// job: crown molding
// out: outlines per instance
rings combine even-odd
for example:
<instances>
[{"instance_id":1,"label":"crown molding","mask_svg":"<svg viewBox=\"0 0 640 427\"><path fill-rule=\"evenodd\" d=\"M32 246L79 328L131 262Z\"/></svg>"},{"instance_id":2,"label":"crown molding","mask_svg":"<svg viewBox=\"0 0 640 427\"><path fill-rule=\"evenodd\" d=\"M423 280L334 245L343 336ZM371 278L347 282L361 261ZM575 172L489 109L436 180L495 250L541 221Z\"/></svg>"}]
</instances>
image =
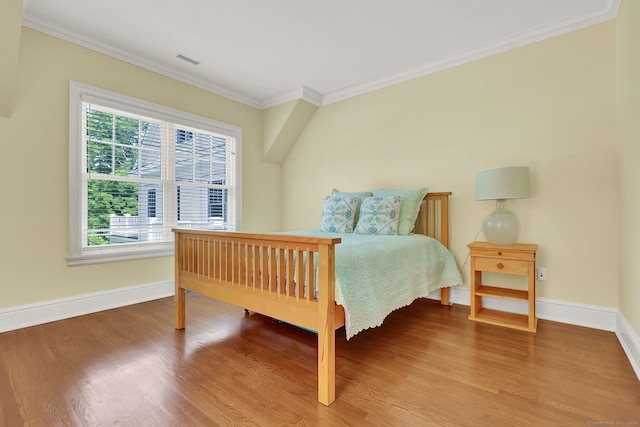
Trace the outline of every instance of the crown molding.
<instances>
[{"instance_id":1,"label":"crown molding","mask_svg":"<svg viewBox=\"0 0 640 427\"><path fill-rule=\"evenodd\" d=\"M323 105L323 95L316 91L306 86L302 86L301 88L284 94L268 98L261 104L261 108L265 109L288 102L293 100L302 99L318 107Z\"/></svg>"},{"instance_id":2,"label":"crown molding","mask_svg":"<svg viewBox=\"0 0 640 427\"><path fill-rule=\"evenodd\" d=\"M25 17L22 22L24 26L43 33L114 58L179 81L252 107L260 109L262 104L261 100L242 94L224 86L212 84L211 82L193 78L189 75L171 70L156 63L138 58L122 50L118 49L82 35L64 30L39 21L30 19Z\"/></svg>"},{"instance_id":3,"label":"crown molding","mask_svg":"<svg viewBox=\"0 0 640 427\"><path fill-rule=\"evenodd\" d=\"M323 105L323 95L306 86L302 86L302 94L301 99L302 99L314 105L319 106Z\"/></svg>"},{"instance_id":4,"label":"crown molding","mask_svg":"<svg viewBox=\"0 0 640 427\"><path fill-rule=\"evenodd\" d=\"M317 106L327 105L371 92L450 68L530 44L615 19L622 0L609 0L606 6L601 10L514 35L491 44L452 55L435 59L419 66L410 68L382 78L358 84L339 90L323 94L304 86L297 90L264 99L260 99L239 93L230 88L199 79L195 79L189 75L171 70L156 63L135 57L124 51L114 48L96 40L60 28L56 28L46 23L24 17L23 25L30 28L143 68L207 91L258 109L264 109L296 99L302 99Z\"/></svg>"},{"instance_id":5,"label":"crown molding","mask_svg":"<svg viewBox=\"0 0 640 427\"><path fill-rule=\"evenodd\" d=\"M621 0L610 0L605 8L599 11L538 28L534 30L520 33L494 43L454 55L443 57L383 78L359 84L340 90L324 94L322 106L371 92L460 65L530 44L548 39L574 31L616 19L620 6Z\"/></svg>"}]
</instances>

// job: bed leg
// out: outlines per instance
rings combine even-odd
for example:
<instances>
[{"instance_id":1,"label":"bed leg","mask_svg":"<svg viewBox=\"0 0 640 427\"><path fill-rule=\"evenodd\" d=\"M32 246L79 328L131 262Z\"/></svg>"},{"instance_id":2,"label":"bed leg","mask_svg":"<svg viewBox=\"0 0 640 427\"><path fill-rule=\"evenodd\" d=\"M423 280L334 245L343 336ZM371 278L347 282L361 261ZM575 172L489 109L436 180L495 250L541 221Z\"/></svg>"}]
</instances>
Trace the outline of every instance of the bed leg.
<instances>
[{"instance_id":1,"label":"bed leg","mask_svg":"<svg viewBox=\"0 0 640 427\"><path fill-rule=\"evenodd\" d=\"M174 301L175 309L175 329L185 329L185 289L176 286Z\"/></svg>"},{"instance_id":2,"label":"bed leg","mask_svg":"<svg viewBox=\"0 0 640 427\"><path fill-rule=\"evenodd\" d=\"M447 287L445 287L440 289L441 295L441 304L444 305L449 305L449 293L450 289Z\"/></svg>"},{"instance_id":3,"label":"bed leg","mask_svg":"<svg viewBox=\"0 0 640 427\"><path fill-rule=\"evenodd\" d=\"M325 330L318 331L318 401L328 407L335 399L335 330L328 330L325 327Z\"/></svg>"},{"instance_id":4,"label":"bed leg","mask_svg":"<svg viewBox=\"0 0 640 427\"><path fill-rule=\"evenodd\" d=\"M329 245L319 247L318 280L318 293L320 297L318 301L319 318L318 327L318 401L328 407L335 399L335 347L336 343L334 321L336 307L335 300L335 262L334 247Z\"/></svg>"}]
</instances>

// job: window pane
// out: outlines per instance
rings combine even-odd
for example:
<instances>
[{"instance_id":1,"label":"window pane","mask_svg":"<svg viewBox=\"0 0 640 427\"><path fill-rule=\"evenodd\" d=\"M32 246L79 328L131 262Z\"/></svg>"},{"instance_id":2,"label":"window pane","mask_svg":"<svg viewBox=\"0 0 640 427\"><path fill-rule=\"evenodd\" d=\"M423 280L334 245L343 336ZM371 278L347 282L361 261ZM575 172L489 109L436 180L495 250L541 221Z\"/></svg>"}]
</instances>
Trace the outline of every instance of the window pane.
<instances>
[{"instance_id":1,"label":"window pane","mask_svg":"<svg viewBox=\"0 0 640 427\"><path fill-rule=\"evenodd\" d=\"M178 225L186 227L209 229L224 229L225 214L226 190L221 194L219 189L217 195L210 195L211 188L207 187L178 186L178 208L179 216ZM209 215L215 211L216 215ZM212 203L212 198L216 202Z\"/></svg>"},{"instance_id":2,"label":"window pane","mask_svg":"<svg viewBox=\"0 0 640 427\"><path fill-rule=\"evenodd\" d=\"M115 174L119 176L137 176L137 171L133 170L137 168L138 150L134 148L124 147L115 147Z\"/></svg>"},{"instance_id":3,"label":"window pane","mask_svg":"<svg viewBox=\"0 0 640 427\"><path fill-rule=\"evenodd\" d=\"M226 221L227 213L227 201L228 193L227 189L209 188L209 199L208 203L209 217L210 223L212 219L215 220Z\"/></svg>"},{"instance_id":4,"label":"window pane","mask_svg":"<svg viewBox=\"0 0 640 427\"><path fill-rule=\"evenodd\" d=\"M116 116L116 122L115 126L116 132L116 143L126 145L138 146L139 140L139 121L136 119L120 116Z\"/></svg>"},{"instance_id":5,"label":"window pane","mask_svg":"<svg viewBox=\"0 0 640 427\"><path fill-rule=\"evenodd\" d=\"M211 148L210 139L212 138L208 135L202 134L195 134L195 153L194 153L196 157L204 158L208 160L210 156Z\"/></svg>"},{"instance_id":6,"label":"window pane","mask_svg":"<svg viewBox=\"0 0 640 427\"><path fill-rule=\"evenodd\" d=\"M187 131L183 129L177 129L176 132L176 144L179 145L189 146L190 148L193 138L193 132Z\"/></svg>"},{"instance_id":7,"label":"window pane","mask_svg":"<svg viewBox=\"0 0 640 427\"><path fill-rule=\"evenodd\" d=\"M137 227L138 203L138 183L88 179L87 208L87 242L89 246L137 241L136 233L132 231ZM114 233L113 227L114 216L117 227Z\"/></svg>"},{"instance_id":8,"label":"window pane","mask_svg":"<svg viewBox=\"0 0 640 427\"><path fill-rule=\"evenodd\" d=\"M177 142L175 151L176 161L176 181L209 184L213 183L226 184L226 174L227 140L223 137L214 136L210 134L189 132L183 130L177 132Z\"/></svg>"},{"instance_id":9,"label":"window pane","mask_svg":"<svg viewBox=\"0 0 640 427\"><path fill-rule=\"evenodd\" d=\"M181 182L193 182L193 166L192 159L182 156L176 158L175 171L176 181Z\"/></svg>"},{"instance_id":10,"label":"window pane","mask_svg":"<svg viewBox=\"0 0 640 427\"><path fill-rule=\"evenodd\" d=\"M87 167L89 172L94 173L109 174L113 174L113 145L109 144L95 143L90 143L87 148L88 152Z\"/></svg>"},{"instance_id":11,"label":"window pane","mask_svg":"<svg viewBox=\"0 0 640 427\"><path fill-rule=\"evenodd\" d=\"M219 162L226 162L226 158L227 142L225 138L219 137L213 137L212 152L212 159Z\"/></svg>"},{"instance_id":12,"label":"window pane","mask_svg":"<svg viewBox=\"0 0 640 427\"><path fill-rule=\"evenodd\" d=\"M222 185L226 185L226 164L214 163L212 165L212 179L211 183Z\"/></svg>"},{"instance_id":13,"label":"window pane","mask_svg":"<svg viewBox=\"0 0 640 427\"><path fill-rule=\"evenodd\" d=\"M163 193L161 185L99 180L88 180L88 218L87 245L89 246L156 241L163 240Z\"/></svg>"},{"instance_id":14,"label":"window pane","mask_svg":"<svg viewBox=\"0 0 640 427\"><path fill-rule=\"evenodd\" d=\"M140 144L143 148L150 149L161 150L162 132L161 126L159 123L147 122L141 122L142 135L141 139Z\"/></svg>"},{"instance_id":15,"label":"window pane","mask_svg":"<svg viewBox=\"0 0 640 427\"><path fill-rule=\"evenodd\" d=\"M112 141L113 123L113 115L105 112L87 109L86 116L86 125L87 137L89 141Z\"/></svg>"},{"instance_id":16,"label":"window pane","mask_svg":"<svg viewBox=\"0 0 640 427\"><path fill-rule=\"evenodd\" d=\"M210 172L209 170L210 164L208 160L203 160L195 159L195 171L194 182L203 183L210 183Z\"/></svg>"},{"instance_id":17,"label":"window pane","mask_svg":"<svg viewBox=\"0 0 640 427\"><path fill-rule=\"evenodd\" d=\"M180 214L179 223L177 224L194 227L199 227L206 226L207 222L207 189L203 188L187 186L179 186L179 194L178 207Z\"/></svg>"},{"instance_id":18,"label":"window pane","mask_svg":"<svg viewBox=\"0 0 640 427\"><path fill-rule=\"evenodd\" d=\"M141 150L139 156L140 177L144 178L155 179L161 179L161 151Z\"/></svg>"},{"instance_id":19,"label":"window pane","mask_svg":"<svg viewBox=\"0 0 640 427\"><path fill-rule=\"evenodd\" d=\"M163 191L161 185L153 184L139 184L139 207L137 223L137 241L141 242L158 241L163 240Z\"/></svg>"}]
</instances>

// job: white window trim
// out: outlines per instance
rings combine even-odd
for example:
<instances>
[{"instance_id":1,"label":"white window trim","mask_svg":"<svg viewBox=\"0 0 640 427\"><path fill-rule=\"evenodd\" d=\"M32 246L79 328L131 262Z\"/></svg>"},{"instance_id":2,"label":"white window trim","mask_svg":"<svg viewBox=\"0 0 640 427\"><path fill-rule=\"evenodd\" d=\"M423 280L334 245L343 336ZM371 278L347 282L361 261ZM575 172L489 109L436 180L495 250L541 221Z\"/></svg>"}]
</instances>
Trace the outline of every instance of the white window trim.
<instances>
[{"instance_id":1,"label":"white window trim","mask_svg":"<svg viewBox=\"0 0 640 427\"><path fill-rule=\"evenodd\" d=\"M145 101L70 80L69 147L69 253L66 264L70 266L131 260L174 255L174 246L172 242L150 243L136 243L107 246L83 247L81 240L82 215L86 208L82 185L82 110L82 102L93 102L100 105L182 124L193 127L229 135L234 137L236 141L235 170L237 174L236 185L236 204L237 208L236 229L242 230L242 128L200 116Z\"/></svg>"}]
</instances>

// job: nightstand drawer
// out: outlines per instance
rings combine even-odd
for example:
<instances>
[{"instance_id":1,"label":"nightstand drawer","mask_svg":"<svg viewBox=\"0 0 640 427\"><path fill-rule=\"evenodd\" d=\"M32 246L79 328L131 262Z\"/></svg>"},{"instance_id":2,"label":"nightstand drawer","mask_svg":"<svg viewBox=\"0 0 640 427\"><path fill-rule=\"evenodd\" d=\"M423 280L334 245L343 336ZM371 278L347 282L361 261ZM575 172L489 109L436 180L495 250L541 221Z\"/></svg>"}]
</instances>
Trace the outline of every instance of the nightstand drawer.
<instances>
[{"instance_id":1,"label":"nightstand drawer","mask_svg":"<svg viewBox=\"0 0 640 427\"><path fill-rule=\"evenodd\" d=\"M525 275L529 275L529 261L525 260L504 259L490 258L475 258L475 271L481 271L494 272L510 274Z\"/></svg>"},{"instance_id":2,"label":"nightstand drawer","mask_svg":"<svg viewBox=\"0 0 640 427\"><path fill-rule=\"evenodd\" d=\"M530 252L510 250L508 251L497 249L486 249L473 249L473 255L480 257L504 258L528 260L535 259L535 254Z\"/></svg>"}]
</instances>

